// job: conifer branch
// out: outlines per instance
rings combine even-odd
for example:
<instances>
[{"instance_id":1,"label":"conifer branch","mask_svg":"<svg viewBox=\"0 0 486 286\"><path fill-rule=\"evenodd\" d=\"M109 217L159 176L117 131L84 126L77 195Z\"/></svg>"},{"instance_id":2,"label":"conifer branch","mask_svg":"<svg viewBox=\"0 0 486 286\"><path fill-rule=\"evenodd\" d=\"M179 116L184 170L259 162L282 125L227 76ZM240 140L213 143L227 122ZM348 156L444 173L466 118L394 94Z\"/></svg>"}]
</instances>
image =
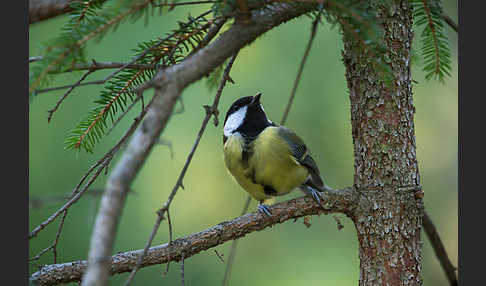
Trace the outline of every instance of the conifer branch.
<instances>
[{"instance_id":1,"label":"conifer branch","mask_svg":"<svg viewBox=\"0 0 486 286\"><path fill-rule=\"evenodd\" d=\"M106 117L109 113L114 123L113 117L116 111L118 105L123 111L126 100L125 98L127 94L133 101L131 87L144 81L146 77L150 77L154 74L154 70L148 70L147 75L142 69L135 73L129 71L124 75L120 75L115 81L110 84L102 94L101 99L96 101L98 105L97 109L93 110L73 131L66 141L66 147L76 149L82 146L86 151L91 152L94 145L104 134ZM174 42L170 41L159 48L151 48L151 52L144 61L150 59L149 65L154 65L162 59L166 61L172 61L172 65L179 60L174 59L174 55L182 52L180 46L184 45L188 50L186 42L193 46L193 50L199 49L199 46L194 46L191 40L198 37L211 26L214 20L211 20L200 26L194 27L191 26L183 27L174 36ZM198 20L191 20L192 23ZM152 47L151 42L148 46ZM199 19L203 19L202 15Z\"/></svg>"},{"instance_id":2,"label":"conifer branch","mask_svg":"<svg viewBox=\"0 0 486 286\"><path fill-rule=\"evenodd\" d=\"M135 5L130 9L120 14L103 25L102 25L95 30L85 36L81 39L76 42L75 46L81 46L94 37L99 34L116 24L120 22L122 20L127 16L139 10L144 8L149 4L155 0L146 0L141 3L137 5Z\"/></svg>"},{"instance_id":3,"label":"conifer branch","mask_svg":"<svg viewBox=\"0 0 486 286\"><path fill-rule=\"evenodd\" d=\"M351 187L332 191L324 191L323 198L324 209L309 196L305 196L275 204L270 207L272 217L264 216L257 212L253 212L218 224L208 229L174 240L171 244L167 243L150 248L142 262L141 268L153 265L163 264L169 261L176 262L181 260L182 252L186 259L206 250L216 247L230 240L235 240L241 238L250 233L257 232L281 223L307 216L334 213L347 213L353 209L357 201L359 194ZM52 285L79 281L88 267L88 261L75 261L59 264L47 265L31 275L30 281L37 285ZM108 269L110 275L132 271L137 264L139 258L145 250L142 249L124 252L108 257Z\"/></svg>"},{"instance_id":4,"label":"conifer branch","mask_svg":"<svg viewBox=\"0 0 486 286\"><path fill-rule=\"evenodd\" d=\"M108 278L109 266L108 258L111 254L113 242L122 209L130 186L170 118L175 104L183 89L190 84L203 77L237 51L254 40L259 36L278 25L315 9L315 5L291 4L280 4L271 6L252 12L252 24L243 26L236 24L222 34L214 41L191 56L186 58L180 63L163 70L153 79L141 87L140 91L149 87L155 87L155 93L152 99L153 104L141 128L135 135L110 175L100 206L93 231L88 258L88 267L82 278L83 285L103 285Z\"/></svg>"},{"instance_id":5,"label":"conifer branch","mask_svg":"<svg viewBox=\"0 0 486 286\"><path fill-rule=\"evenodd\" d=\"M77 17L75 27L74 25L74 29L76 29L84 18L85 18L87 12L89 8L90 8L93 3L94 2L98 0L88 0L90 1L85 1L82 3L84 6L84 7L81 12L79 16Z\"/></svg>"},{"instance_id":6,"label":"conifer branch","mask_svg":"<svg viewBox=\"0 0 486 286\"><path fill-rule=\"evenodd\" d=\"M127 91L130 86L137 78L141 73L143 71L138 71L122 88L109 102L96 116L95 120L93 120L91 124L83 133L79 138L79 139L75 144L74 148L79 148L83 140L86 136L92 129L108 111L124 92Z\"/></svg>"},{"instance_id":7,"label":"conifer branch","mask_svg":"<svg viewBox=\"0 0 486 286\"><path fill-rule=\"evenodd\" d=\"M438 74L440 70L439 53L438 39L437 37L436 28L434 22L432 18L430 9L428 5L427 0L421 0L423 4L424 10L428 20L428 24L432 34L435 50L435 73Z\"/></svg>"},{"instance_id":8,"label":"conifer branch","mask_svg":"<svg viewBox=\"0 0 486 286\"><path fill-rule=\"evenodd\" d=\"M106 69L124 68L138 70L154 70L160 67L156 64L142 64L136 63L114 62L99 62L93 61L92 63L86 64L77 64L70 68L65 70L61 71L61 73L73 72L74 71L90 70L94 71Z\"/></svg>"},{"instance_id":9,"label":"conifer branch","mask_svg":"<svg viewBox=\"0 0 486 286\"><path fill-rule=\"evenodd\" d=\"M60 72L67 72L76 70L91 69L95 70L110 68L119 68L104 78L105 79L88 82L78 84L77 86L94 85L104 84L109 80L125 69L129 68L139 70L150 70L152 66L154 70L157 69L158 65L148 64L137 64L137 61L144 58L149 52L158 47L168 40L176 35L178 32L177 30L166 37L158 41L158 42L147 48L140 54L133 58L130 62L118 65L118 63L113 63L109 62L103 63L96 62L91 64L85 65L80 64ZM72 84L54 87L36 90L34 90L35 94L38 94L57 90L70 88L77 84ZM192 19L188 24L191 24L212 12L210 10L203 13L197 17ZM225 20L227 16L224 16L215 18L215 22L218 22L224 19ZM224 22L224 20L214 35L213 35L208 39L212 39ZM36 57L35 61L43 58L41 57ZM49 73L58 73L58 71L52 71Z\"/></svg>"},{"instance_id":10,"label":"conifer branch","mask_svg":"<svg viewBox=\"0 0 486 286\"><path fill-rule=\"evenodd\" d=\"M206 110L206 115L202 122L202 124L195 141L189 153L185 163L171 192L167 200L162 207L156 212L158 216L152 230L152 232L147 242L143 253L140 257L136 266L123 286L127 286L131 282L139 268L159 228L161 223L165 218L166 213L169 209L172 202L180 187L183 187L183 180L197 148L204 132L211 117L213 116L217 119L219 101L222 94L222 91L229 77L229 73L236 58L237 54L235 54L228 63L222 78L212 106L204 106Z\"/></svg>"},{"instance_id":11,"label":"conifer branch","mask_svg":"<svg viewBox=\"0 0 486 286\"><path fill-rule=\"evenodd\" d=\"M425 77L428 81L431 77L438 78L442 83L444 80L444 76L446 75L450 76L451 64L449 45L447 38L443 30L443 23L446 22L442 9L441 1L437 0L410 0L413 10L413 19L417 26L422 26L424 27L421 35L422 53L424 60L423 69L426 73Z\"/></svg>"},{"instance_id":12,"label":"conifer branch","mask_svg":"<svg viewBox=\"0 0 486 286\"><path fill-rule=\"evenodd\" d=\"M114 156L119 150L124 143L129 139L140 123L147 112L148 108L152 105L153 99L146 107L145 107L137 118L135 118L129 128L124 134L114 147L113 147L98 161L86 172L77 185L74 189L69 200L59 209L55 212L48 218L35 228L31 232L28 237L30 239L34 237L47 226L51 223L62 213L69 208L80 199L96 179L99 175L108 165L111 161ZM82 189L80 188L84 182L89 176L96 168L98 168L95 173L91 176L90 180L86 183Z\"/></svg>"},{"instance_id":13,"label":"conifer branch","mask_svg":"<svg viewBox=\"0 0 486 286\"><path fill-rule=\"evenodd\" d=\"M143 8L144 8L154 0L146 0L139 4L135 5L131 8L121 13L109 21L100 26L96 29L74 43L67 47L65 51L61 53L49 64L29 87L29 93L34 92L38 86L45 77L48 74L63 61L66 56L74 50L81 47L88 41L94 37L100 34L109 28L118 23L122 20L127 16Z\"/></svg>"},{"instance_id":14,"label":"conifer branch","mask_svg":"<svg viewBox=\"0 0 486 286\"><path fill-rule=\"evenodd\" d=\"M172 9L177 6L193 5L204 4L218 3L218 1L210 0L206 0L208 1L193 1L181 2L177 2L169 3L169 2L158 4L153 4L154 7L165 7L167 6L171 8L169 9Z\"/></svg>"}]
</instances>

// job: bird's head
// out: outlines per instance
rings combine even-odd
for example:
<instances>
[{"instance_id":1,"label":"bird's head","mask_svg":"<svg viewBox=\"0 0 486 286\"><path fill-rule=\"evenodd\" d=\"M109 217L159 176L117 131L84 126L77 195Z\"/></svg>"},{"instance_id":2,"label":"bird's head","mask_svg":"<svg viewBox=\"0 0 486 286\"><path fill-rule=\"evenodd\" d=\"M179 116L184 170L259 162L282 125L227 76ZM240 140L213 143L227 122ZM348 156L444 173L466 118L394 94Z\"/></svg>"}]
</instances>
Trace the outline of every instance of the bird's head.
<instances>
[{"instance_id":1,"label":"bird's head","mask_svg":"<svg viewBox=\"0 0 486 286\"><path fill-rule=\"evenodd\" d=\"M226 116L224 123L224 141L236 132L239 132L242 136L251 137L257 135L267 127L273 124L267 117L260 101L261 93L259 93L254 96L249 96L240 98L233 102L233 103L228 110Z\"/></svg>"}]
</instances>

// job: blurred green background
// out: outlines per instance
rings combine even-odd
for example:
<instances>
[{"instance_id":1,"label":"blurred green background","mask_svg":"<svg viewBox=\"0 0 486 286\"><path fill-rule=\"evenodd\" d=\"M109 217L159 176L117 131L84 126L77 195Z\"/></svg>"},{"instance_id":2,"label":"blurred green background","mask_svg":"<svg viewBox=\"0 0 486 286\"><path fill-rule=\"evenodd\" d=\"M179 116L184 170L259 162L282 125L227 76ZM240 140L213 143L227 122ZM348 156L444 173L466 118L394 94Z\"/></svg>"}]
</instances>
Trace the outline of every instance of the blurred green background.
<instances>
[{"instance_id":1,"label":"blurred green background","mask_svg":"<svg viewBox=\"0 0 486 286\"><path fill-rule=\"evenodd\" d=\"M312 227L308 228L299 220L294 223L289 221L241 239L230 285L356 285L359 278L358 244L353 224L346 216L338 215L345 227L338 232L333 217L324 215L311 218ZM338 30L326 23L320 26L309 57L286 126L297 131L311 149L326 183L335 188L353 185L353 154L348 93L341 58L342 43ZM426 208L436 225L454 265L458 262L458 173L457 160L458 129L457 33L446 27L450 39L454 73L444 83L426 82L419 63L413 63L414 93L417 152ZM87 169L102 156L117 141L136 114L132 113L108 136L96 146L94 155L63 150L65 136L94 104L101 86L76 88L54 115L51 123L47 124L47 110L53 107L64 90L37 95L29 106L29 186L31 199L70 193ZM185 161L205 113L202 105L212 103L215 91L209 91L203 80L187 88L183 93L184 112L173 116L161 137L172 143L173 155L167 146L156 146L133 184L134 192L128 197L112 253L143 248L156 218L155 212L166 200ZM231 72L236 84L226 86L220 103L221 121L230 104L238 97L263 93L262 101L270 119L280 121L310 33L311 19L302 17L269 32L241 51ZM180 190L172 205L171 212L175 238L193 233L238 216L247 197L246 193L235 184L225 170L222 155L222 127L209 124L184 180L185 190ZM206 10L208 6L188 7L182 6L167 14L151 18L147 27L142 20L135 23L125 22L115 31L107 34L100 44L91 42L88 46L88 57L100 61L128 61L132 55L131 50L140 42L163 36L176 26L176 21L189 13L195 16ZM70 209L58 247L58 262L86 259L92 228L99 204L99 197L86 195ZM211 249L185 260L185 285L220 285L226 268ZM164 277L165 265L143 268L136 276L133 285L180 285L180 268L178 263L172 263L168 274ZM57 35L68 17L63 16L29 26L29 56L38 55L40 43ZM447 280L423 232L423 286L445 285ZM47 202L39 207L30 207L29 231L45 219L64 202ZM31 257L49 245L54 238L57 228L57 221L29 242ZM168 226L163 223L152 245L168 242ZM457 21L457 1L444 1L445 13ZM81 73L59 76L54 85L73 83L80 77ZM29 267L32 274L39 265L53 263L51 252ZM110 277L110 285L119 285L127 278L128 273ZM229 242L215 248L227 258L229 254ZM103 175L93 185L102 189L108 177ZM276 201L280 201L303 195L297 191ZM419 55L418 36L421 31L416 30L415 51ZM107 72L96 73L87 79L102 78ZM253 200L250 211L257 209Z\"/></svg>"}]
</instances>

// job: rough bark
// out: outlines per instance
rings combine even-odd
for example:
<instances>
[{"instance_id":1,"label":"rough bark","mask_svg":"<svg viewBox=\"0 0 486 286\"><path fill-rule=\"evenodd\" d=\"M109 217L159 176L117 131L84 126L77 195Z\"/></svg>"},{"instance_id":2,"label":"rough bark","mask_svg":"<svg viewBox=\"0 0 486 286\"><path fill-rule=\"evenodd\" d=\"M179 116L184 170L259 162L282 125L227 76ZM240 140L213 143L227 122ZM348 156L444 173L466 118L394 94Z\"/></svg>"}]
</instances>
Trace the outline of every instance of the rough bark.
<instances>
[{"instance_id":1,"label":"rough bark","mask_svg":"<svg viewBox=\"0 0 486 286\"><path fill-rule=\"evenodd\" d=\"M300 4L280 4L267 6L265 9L253 11L252 16L252 23L247 25L235 24L214 41L194 54L189 56L183 61L162 71L146 85L139 88L155 87L155 93L152 100L154 103L150 108L141 128L137 130L127 149L109 177L105 193L104 193L96 220L91 240L88 258L88 267L82 279L82 286L105 285L109 276L109 259L118 224L128 191L132 183L159 137L171 114L175 103L186 86L208 74L225 60L244 46L255 40L258 36L283 23L312 10L316 5Z\"/></svg>"},{"instance_id":2,"label":"rough bark","mask_svg":"<svg viewBox=\"0 0 486 286\"><path fill-rule=\"evenodd\" d=\"M72 0L29 0L29 24L44 20L63 14L70 12L72 10L68 3Z\"/></svg>"},{"instance_id":3,"label":"rough bark","mask_svg":"<svg viewBox=\"0 0 486 286\"><path fill-rule=\"evenodd\" d=\"M413 118L415 111L412 98L410 62L410 50L412 38L412 28L411 11L406 1L395 1L390 10L377 6L369 7L379 12L379 16L382 20L383 36L385 41L393 79L390 85L386 84L378 71L370 64L374 59L369 52L358 53L360 43L351 34L343 33L344 44L343 59L346 69L346 76L350 93L352 131L355 161L354 185L361 195L360 203L353 213L353 217L359 242L360 270L360 285L421 285L421 255L422 243L420 233L422 223L421 216L423 205L417 161Z\"/></svg>"},{"instance_id":4,"label":"rough bark","mask_svg":"<svg viewBox=\"0 0 486 286\"><path fill-rule=\"evenodd\" d=\"M344 43L343 58L350 95L352 133L355 159L353 203L344 205L340 211L346 213L354 222L359 243L360 271L360 285L421 285L421 235L423 203L417 160L413 118L414 114L411 85L410 52L412 37L411 11L406 1L395 0L392 8L388 9L378 6L369 7L379 13L382 20L383 35L393 79L390 85L385 84L384 80L372 64L376 57L368 52L363 52L361 45L353 35L344 33L343 39ZM282 23L311 10L311 6L274 5L268 9L252 12L252 22L243 26L237 23L206 47L186 59L181 63L162 72L143 88L156 87L155 100L166 103L156 105L144 122L145 131L140 129L110 177L106 194L102 202L92 239L88 267L94 268L92 278L85 277L84 285L104 284L109 274L130 271L137 261L136 252L128 255L133 258L130 267L116 260L120 255L109 256L126 193L166 122L175 101L185 87L208 73L232 54L265 32ZM163 245L164 251L178 251L171 254L158 252L154 257L153 247L146 259L159 259L155 264L164 263L165 259L178 260L182 254L186 258L198 252L228 240L238 238L251 231L256 231L281 221L277 216L263 221L257 213L242 217L250 219L247 230L236 229L232 234L221 233L221 224L209 229L212 243L206 242L197 251L191 248L194 241L177 249ZM86 267L86 261L72 264L52 265L32 275L32 280L42 284L50 278L56 281L48 284L79 280ZM56 272L56 269L69 269L73 272ZM290 209L284 209L282 214L287 215ZM206 232L195 234L205 237ZM143 266L152 265L144 260ZM137 137L148 136L143 140ZM151 131L147 135L147 126Z\"/></svg>"},{"instance_id":5,"label":"rough bark","mask_svg":"<svg viewBox=\"0 0 486 286\"><path fill-rule=\"evenodd\" d=\"M180 90L171 85L164 86L166 87L156 90L151 106L147 113L146 117L142 124L141 128L136 131L132 140L110 176L107 183L105 192L102 198L99 212L96 218L90 245L90 250L88 256L88 268L83 278L82 285L105 285L109 275L109 258L111 254L114 238L118 224L131 183L140 170L158 138L165 127L169 119L177 99L180 95Z\"/></svg>"},{"instance_id":6,"label":"rough bark","mask_svg":"<svg viewBox=\"0 0 486 286\"><path fill-rule=\"evenodd\" d=\"M286 221L309 215L317 215L335 212L348 213L356 204L358 193L352 188L324 191L322 206L317 205L310 197L300 197L271 206L272 217L261 216L257 211L214 226L206 230L177 239L170 244L166 243L162 245L151 247L142 262L141 267L145 267L153 265L166 263L170 261L180 261L182 253L185 259L230 240L238 239L252 232L260 231L264 229ZM87 267L87 261L76 261L67 263L47 265L32 275L30 281L36 285L51 285L79 281ZM111 257L108 268L110 275L131 271L135 266L144 249L118 253Z\"/></svg>"}]
</instances>

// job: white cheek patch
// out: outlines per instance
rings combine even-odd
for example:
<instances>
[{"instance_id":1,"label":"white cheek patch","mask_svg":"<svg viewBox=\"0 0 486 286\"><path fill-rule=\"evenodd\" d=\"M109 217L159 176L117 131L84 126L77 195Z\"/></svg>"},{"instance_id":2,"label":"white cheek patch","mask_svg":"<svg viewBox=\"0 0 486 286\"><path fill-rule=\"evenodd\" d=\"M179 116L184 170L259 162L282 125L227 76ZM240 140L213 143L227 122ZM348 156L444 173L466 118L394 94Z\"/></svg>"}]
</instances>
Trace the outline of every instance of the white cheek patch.
<instances>
[{"instance_id":1,"label":"white cheek patch","mask_svg":"<svg viewBox=\"0 0 486 286\"><path fill-rule=\"evenodd\" d=\"M231 114L228 118L224 126L224 135L227 137L231 136L234 131L242 124L246 114L247 108L247 106L244 106L237 111Z\"/></svg>"}]
</instances>

